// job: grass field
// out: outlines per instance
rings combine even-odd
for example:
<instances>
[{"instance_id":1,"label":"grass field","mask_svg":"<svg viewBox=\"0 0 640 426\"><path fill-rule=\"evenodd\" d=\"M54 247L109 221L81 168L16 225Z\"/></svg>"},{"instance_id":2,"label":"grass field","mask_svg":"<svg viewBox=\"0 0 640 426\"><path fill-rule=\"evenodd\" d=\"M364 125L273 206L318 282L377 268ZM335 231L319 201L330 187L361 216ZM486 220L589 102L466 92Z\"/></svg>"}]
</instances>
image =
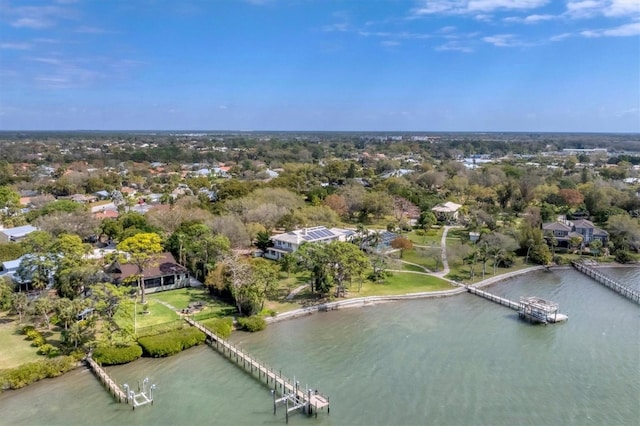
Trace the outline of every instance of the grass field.
<instances>
[{"instance_id":1,"label":"grass field","mask_svg":"<svg viewBox=\"0 0 640 426\"><path fill-rule=\"evenodd\" d=\"M155 300L148 299L148 313L143 313L143 306L139 303L135 304L136 314L136 328L142 328L171 322L180 318L180 316L174 311ZM117 323L120 327L133 326L134 322L133 312L134 308L134 304L126 304L120 308L116 314L115 319Z\"/></svg>"},{"instance_id":2,"label":"grass field","mask_svg":"<svg viewBox=\"0 0 640 426\"><path fill-rule=\"evenodd\" d=\"M439 245L441 241L442 235L444 229L442 228L433 228L427 231L426 231L425 235L417 235L416 230L404 234L402 235L410 240L415 244L420 245Z\"/></svg>"},{"instance_id":3,"label":"grass field","mask_svg":"<svg viewBox=\"0 0 640 426\"><path fill-rule=\"evenodd\" d=\"M449 290L454 288L450 283L437 277L427 275L406 273L394 273L379 283L375 283L368 281L364 284L361 291L357 293L357 286L353 286L349 294L349 298L359 297L413 293L431 291Z\"/></svg>"},{"instance_id":4,"label":"grass field","mask_svg":"<svg viewBox=\"0 0 640 426\"><path fill-rule=\"evenodd\" d=\"M0 313L0 369L12 368L24 363L43 359L36 354L37 348L30 346L30 342L25 340L25 336L17 332L18 328L17 320Z\"/></svg>"}]
</instances>

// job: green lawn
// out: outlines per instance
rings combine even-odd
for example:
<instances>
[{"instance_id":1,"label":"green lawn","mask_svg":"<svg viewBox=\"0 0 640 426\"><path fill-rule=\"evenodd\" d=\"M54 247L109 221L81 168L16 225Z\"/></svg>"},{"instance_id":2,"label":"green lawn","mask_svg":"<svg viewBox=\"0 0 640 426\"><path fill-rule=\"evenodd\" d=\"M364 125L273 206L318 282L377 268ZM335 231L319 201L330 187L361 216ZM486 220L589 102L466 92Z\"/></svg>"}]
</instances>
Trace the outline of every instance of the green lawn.
<instances>
[{"instance_id":1,"label":"green lawn","mask_svg":"<svg viewBox=\"0 0 640 426\"><path fill-rule=\"evenodd\" d=\"M446 281L439 278L427 275L406 273L394 273L378 284L369 281L365 282L360 292L357 291L357 285L352 285L349 294L349 298L360 297L386 295L392 295L432 291L449 290L455 288Z\"/></svg>"},{"instance_id":2,"label":"green lawn","mask_svg":"<svg viewBox=\"0 0 640 426\"><path fill-rule=\"evenodd\" d=\"M18 333L18 320L0 313L0 369L12 368L24 363L42 359L42 356L37 355L37 348L30 346L30 342L26 340L24 335Z\"/></svg>"},{"instance_id":3,"label":"green lawn","mask_svg":"<svg viewBox=\"0 0 640 426\"><path fill-rule=\"evenodd\" d=\"M414 230L408 233L403 233L403 236L407 238L417 245L439 245L441 241L443 230L442 226L441 228L433 228L426 231L425 235L417 235L422 231Z\"/></svg>"},{"instance_id":4,"label":"green lawn","mask_svg":"<svg viewBox=\"0 0 640 426\"><path fill-rule=\"evenodd\" d=\"M143 307L139 302L135 305L137 313L136 318L136 328L138 329L171 322L179 319L180 317L177 313L155 300L148 298L148 313L143 313ZM121 307L116 314L115 319L119 327L134 326L134 319L133 314L134 304L130 303Z\"/></svg>"},{"instance_id":5,"label":"green lawn","mask_svg":"<svg viewBox=\"0 0 640 426\"><path fill-rule=\"evenodd\" d=\"M409 271L420 272L424 272L426 271L422 268L418 266L410 264L405 263L401 263L402 269L402 270Z\"/></svg>"},{"instance_id":6,"label":"green lawn","mask_svg":"<svg viewBox=\"0 0 640 426\"><path fill-rule=\"evenodd\" d=\"M201 302L207 305L218 303L213 299L212 299L208 291L203 288L188 288L190 287L155 293L148 295L148 299L159 300L165 302L173 306L177 309L181 309L188 308L190 303Z\"/></svg>"},{"instance_id":7,"label":"green lawn","mask_svg":"<svg viewBox=\"0 0 640 426\"><path fill-rule=\"evenodd\" d=\"M427 256L422 252L420 248L415 248L410 250L405 250L402 254L402 260L420 265L425 267L431 271L435 271L436 267L436 263L435 259L431 256ZM391 253L391 257L399 259L400 252ZM440 255L440 249L434 247L433 250ZM442 266L441 261L438 266L441 270ZM421 272L425 272L422 269Z\"/></svg>"}]
</instances>

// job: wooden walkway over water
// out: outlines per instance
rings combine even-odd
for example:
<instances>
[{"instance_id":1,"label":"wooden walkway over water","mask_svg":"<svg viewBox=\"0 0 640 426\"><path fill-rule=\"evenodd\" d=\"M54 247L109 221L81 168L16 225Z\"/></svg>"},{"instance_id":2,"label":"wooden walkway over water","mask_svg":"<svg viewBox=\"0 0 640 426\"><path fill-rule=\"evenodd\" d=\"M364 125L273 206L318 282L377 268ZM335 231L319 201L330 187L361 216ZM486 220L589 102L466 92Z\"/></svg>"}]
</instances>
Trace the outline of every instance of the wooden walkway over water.
<instances>
[{"instance_id":1,"label":"wooden walkway over water","mask_svg":"<svg viewBox=\"0 0 640 426\"><path fill-rule=\"evenodd\" d=\"M128 402L127 397L124 392L106 372L103 368L98 365L92 358L90 354L84 359L89 367L115 398L119 402Z\"/></svg>"},{"instance_id":2,"label":"wooden walkway over water","mask_svg":"<svg viewBox=\"0 0 640 426\"><path fill-rule=\"evenodd\" d=\"M520 318L528 320L533 323L541 323L546 325L548 322L554 323L568 320L568 315L558 313L558 304L536 297L521 297L519 303L478 289L472 286L466 286L466 289L471 293L509 308L517 311Z\"/></svg>"},{"instance_id":3,"label":"wooden walkway over water","mask_svg":"<svg viewBox=\"0 0 640 426\"><path fill-rule=\"evenodd\" d=\"M577 270L614 291L630 300L640 304L640 292L634 290L627 287L610 277L586 264L585 262L573 261L572 266Z\"/></svg>"},{"instance_id":4,"label":"wooden walkway over water","mask_svg":"<svg viewBox=\"0 0 640 426\"><path fill-rule=\"evenodd\" d=\"M208 338L212 347L232 361L272 388L274 392L274 414L276 403L292 402L292 407L287 406L287 421L289 412L300 408L310 415L314 412L317 417L318 410L326 409L329 414L329 397L309 388L303 390L297 381L288 378L245 352L240 348L230 343L205 327L201 324L189 318L184 318L188 323L203 332ZM276 392L284 397L279 399L275 397Z\"/></svg>"},{"instance_id":5,"label":"wooden walkway over water","mask_svg":"<svg viewBox=\"0 0 640 426\"><path fill-rule=\"evenodd\" d=\"M520 303L504 298L498 296L488 292L484 291L472 286L466 286L469 293L475 294L481 297L492 301L499 304L515 310L519 311L521 307Z\"/></svg>"}]
</instances>

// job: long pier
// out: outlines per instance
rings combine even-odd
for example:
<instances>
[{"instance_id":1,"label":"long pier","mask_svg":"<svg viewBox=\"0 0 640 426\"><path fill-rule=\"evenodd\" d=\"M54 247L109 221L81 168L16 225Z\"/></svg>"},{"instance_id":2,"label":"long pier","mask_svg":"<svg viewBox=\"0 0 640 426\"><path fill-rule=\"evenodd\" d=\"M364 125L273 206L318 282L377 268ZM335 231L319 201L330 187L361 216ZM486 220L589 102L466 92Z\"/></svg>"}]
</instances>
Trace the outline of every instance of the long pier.
<instances>
[{"instance_id":1,"label":"long pier","mask_svg":"<svg viewBox=\"0 0 640 426\"><path fill-rule=\"evenodd\" d=\"M536 297L521 297L519 303L476 288L472 286L466 286L466 289L471 293L509 308L518 311L519 317L528 320L533 323L541 323L546 325L548 322L554 323L568 320L568 315L558 313L558 304Z\"/></svg>"},{"instance_id":2,"label":"long pier","mask_svg":"<svg viewBox=\"0 0 640 426\"><path fill-rule=\"evenodd\" d=\"M309 415L315 412L316 417L319 410L327 408L327 413L330 413L329 397L320 393L316 390L308 389L303 390L297 381L289 379L242 350L219 336L199 323L189 318L184 318L189 324L203 332L210 339L210 345L223 355L255 376L256 372L258 380L263 381L269 386L273 386L274 400L274 415L277 403L287 403L287 422L289 412L300 408ZM274 395L277 391L282 397L278 399ZM289 402L292 402L293 406L289 408Z\"/></svg>"},{"instance_id":3,"label":"long pier","mask_svg":"<svg viewBox=\"0 0 640 426\"><path fill-rule=\"evenodd\" d=\"M469 293L475 294L481 297L489 300L512 309L519 311L521 307L520 303L504 298L498 296L488 292L484 291L472 286L466 286Z\"/></svg>"},{"instance_id":4,"label":"long pier","mask_svg":"<svg viewBox=\"0 0 640 426\"><path fill-rule=\"evenodd\" d=\"M124 392L106 372L103 368L98 365L92 358L90 354L85 358L86 363L94 373L109 391L116 399L120 403L124 402L128 402L127 396Z\"/></svg>"},{"instance_id":5,"label":"long pier","mask_svg":"<svg viewBox=\"0 0 640 426\"><path fill-rule=\"evenodd\" d=\"M572 265L575 269L607 287L630 300L640 304L640 293L621 284L617 281L601 272L596 270L583 262L573 261Z\"/></svg>"}]
</instances>

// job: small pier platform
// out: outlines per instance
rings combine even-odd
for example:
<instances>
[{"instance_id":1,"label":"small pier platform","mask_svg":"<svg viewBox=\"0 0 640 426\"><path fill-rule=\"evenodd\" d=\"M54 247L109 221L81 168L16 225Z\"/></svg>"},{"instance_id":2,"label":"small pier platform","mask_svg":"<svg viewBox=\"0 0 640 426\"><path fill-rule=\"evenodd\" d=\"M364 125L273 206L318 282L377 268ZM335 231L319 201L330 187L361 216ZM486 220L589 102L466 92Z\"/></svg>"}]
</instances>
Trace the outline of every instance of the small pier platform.
<instances>
[{"instance_id":1,"label":"small pier platform","mask_svg":"<svg viewBox=\"0 0 640 426\"><path fill-rule=\"evenodd\" d=\"M575 269L607 287L630 300L636 303L640 304L640 292L636 291L625 286L616 280L593 268L597 263L595 262L573 261L572 265Z\"/></svg>"},{"instance_id":2,"label":"small pier platform","mask_svg":"<svg viewBox=\"0 0 640 426\"><path fill-rule=\"evenodd\" d=\"M199 323L189 318L184 318L187 323L203 332L207 337L211 346L223 355L264 383L271 387L274 398L274 416L276 412L276 407L280 404L286 405L286 419L288 423L289 412L300 409L308 415L315 414L317 416L319 410L327 409L328 414L330 410L330 402L329 397L307 387L302 389L298 381L289 379L274 369L268 366L219 336ZM278 394L282 397L277 398Z\"/></svg>"},{"instance_id":3,"label":"small pier platform","mask_svg":"<svg viewBox=\"0 0 640 426\"><path fill-rule=\"evenodd\" d=\"M108 390L116 399L120 403L124 402L128 402L127 396L123 390L115 383L102 367L99 366L92 358L90 354L84 359L86 363L89 367Z\"/></svg>"},{"instance_id":4,"label":"small pier platform","mask_svg":"<svg viewBox=\"0 0 640 426\"><path fill-rule=\"evenodd\" d=\"M558 312L558 304L536 297L522 297L518 302L495 295L472 286L466 286L468 292L512 309L518 311L519 317L528 320L533 323L540 323L544 324L564 321L568 320L568 316Z\"/></svg>"}]
</instances>

